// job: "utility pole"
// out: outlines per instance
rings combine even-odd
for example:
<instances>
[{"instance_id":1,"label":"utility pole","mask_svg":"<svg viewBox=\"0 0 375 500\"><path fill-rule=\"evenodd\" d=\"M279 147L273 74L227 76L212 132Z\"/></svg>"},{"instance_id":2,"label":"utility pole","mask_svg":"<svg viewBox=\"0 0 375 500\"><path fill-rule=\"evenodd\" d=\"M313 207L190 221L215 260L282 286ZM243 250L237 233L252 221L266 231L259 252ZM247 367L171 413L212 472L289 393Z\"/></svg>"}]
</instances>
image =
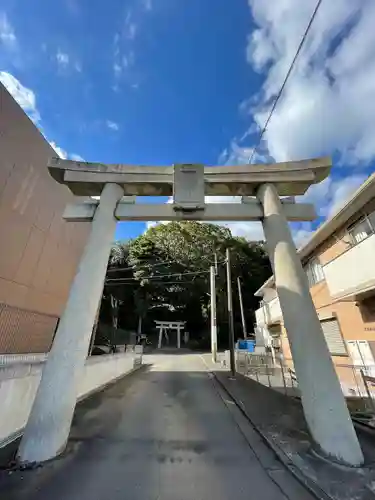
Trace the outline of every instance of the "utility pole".
<instances>
[{"instance_id":1,"label":"utility pole","mask_svg":"<svg viewBox=\"0 0 375 500\"><path fill-rule=\"evenodd\" d=\"M245 339L247 338L247 334L245 317L244 312L242 294L240 277L238 277L237 280L238 290L240 306L241 314L242 326L244 338Z\"/></svg>"},{"instance_id":2,"label":"utility pole","mask_svg":"<svg viewBox=\"0 0 375 500\"><path fill-rule=\"evenodd\" d=\"M234 327L233 306L232 291L231 276L231 272L230 251L228 247L226 250L226 260L227 282L227 289L228 311L229 337L230 362L230 368L232 376L235 376L235 368L234 333Z\"/></svg>"},{"instance_id":3,"label":"utility pole","mask_svg":"<svg viewBox=\"0 0 375 500\"><path fill-rule=\"evenodd\" d=\"M211 312L211 346L212 360L215 364L217 361L217 327L216 304L216 293L215 270L215 266L210 266L210 290Z\"/></svg>"}]
</instances>

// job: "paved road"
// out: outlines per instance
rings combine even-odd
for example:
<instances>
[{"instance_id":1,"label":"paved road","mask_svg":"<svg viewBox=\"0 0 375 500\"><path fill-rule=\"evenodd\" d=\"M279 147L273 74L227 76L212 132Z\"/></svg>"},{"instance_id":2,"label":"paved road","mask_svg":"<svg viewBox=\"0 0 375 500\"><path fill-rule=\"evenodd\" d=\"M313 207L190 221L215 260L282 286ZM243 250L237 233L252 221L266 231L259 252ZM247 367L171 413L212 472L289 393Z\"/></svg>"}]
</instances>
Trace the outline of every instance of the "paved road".
<instances>
[{"instance_id":1,"label":"paved road","mask_svg":"<svg viewBox=\"0 0 375 500\"><path fill-rule=\"evenodd\" d=\"M145 362L151 364L149 368L126 379L84 402L77 410L67 453L61 458L35 471L17 472L5 478L0 495L8 500L115 500L119 499L142 500L239 500L260 499L265 500L282 499L311 500L312 498L287 472L264 445L235 406L209 376L200 357L192 354L170 355L145 355Z\"/></svg>"}]
</instances>

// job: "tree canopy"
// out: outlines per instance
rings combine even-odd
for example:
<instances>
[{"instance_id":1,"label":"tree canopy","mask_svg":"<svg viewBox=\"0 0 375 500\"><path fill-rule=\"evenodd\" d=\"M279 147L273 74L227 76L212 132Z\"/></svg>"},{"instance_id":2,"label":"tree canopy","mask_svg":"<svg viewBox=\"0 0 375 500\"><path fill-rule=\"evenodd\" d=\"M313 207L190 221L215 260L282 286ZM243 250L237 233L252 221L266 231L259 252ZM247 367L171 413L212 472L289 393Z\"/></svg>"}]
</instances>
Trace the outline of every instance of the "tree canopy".
<instances>
[{"instance_id":1,"label":"tree canopy","mask_svg":"<svg viewBox=\"0 0 375 500\"><path fill-rule=\"evenodd\" d=\"M209 331L210 285L209 269L215 262L215 254L218 265L218 272L216 280L217 302L217 319L219 331L219 340L226 341L227 321L225 254L227 248L231 249L232 279L236 335L240 336L242 332L240 312L237 289L237 277L241 277L243 300L248 331L251 332L254 321L254 311L259 305L254 293L272 273L263 243L254 243L238 237L233 237L229 229L213 224L188 221L164 223L151 228L147 232L133 240L117 243L113 246L109 261L100 316L101 321L123 329L136 330L139 326L139 318L142 318L143 330L149 332L154 328L154 319L187 321L190 338L199 338Z\"/></svg>"}]
</instances>

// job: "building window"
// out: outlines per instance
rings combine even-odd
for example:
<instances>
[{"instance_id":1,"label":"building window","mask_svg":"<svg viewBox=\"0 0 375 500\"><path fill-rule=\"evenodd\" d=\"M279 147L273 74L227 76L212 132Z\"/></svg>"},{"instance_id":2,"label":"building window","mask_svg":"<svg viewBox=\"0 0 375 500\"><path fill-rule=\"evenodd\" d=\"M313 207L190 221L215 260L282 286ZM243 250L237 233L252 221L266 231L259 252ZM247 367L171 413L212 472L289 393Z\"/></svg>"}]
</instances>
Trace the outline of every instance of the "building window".
<instances>
[{"instance_id":1,"label":"building window","mask_svg":"<svg viewBox=\"0 0 375 500\"><path fill-rule=\"evenodd\" d=\"M317 258L308 262L306 266L305 265L305 269L310 287L319 282L324 280L324 274L323 269L318 259Z\"/></svg>"},{"instance_id":2,"label":"building window","mask_svg":"<svg viewBox=\"0 0 375 500\"><path fill-rule=\"evenodd\" d=\"M346 348L340 329L337 319L331 318L333 319L322 320L321 325L324 336L327 343L328 348L331 355L342 356L347 356L347 352Z\"/></svg>"},{"instance_id":3,"label":"building window","mask_svg":"<svg viewBox=\"0 0 375 500\"><path fill-rule=\"evenodd\" d=\"M370 224L368 219L366 218L359 221L353 226L348 230L349 234L350 234L354 244L358 243L364 240L365 239L373 232Z\"/></svg>"},{"instance_id":4,"label":"building window","mask_svg":"<svg viewBox=\"0 0 375 500\"><path fill-rule=\"evenodd\" d=\"M356 244L362 241L375 232L375 212L372 212L361 219L348 229L348 233L350 234L353 244Z\"/></svg>"}]
</instances>

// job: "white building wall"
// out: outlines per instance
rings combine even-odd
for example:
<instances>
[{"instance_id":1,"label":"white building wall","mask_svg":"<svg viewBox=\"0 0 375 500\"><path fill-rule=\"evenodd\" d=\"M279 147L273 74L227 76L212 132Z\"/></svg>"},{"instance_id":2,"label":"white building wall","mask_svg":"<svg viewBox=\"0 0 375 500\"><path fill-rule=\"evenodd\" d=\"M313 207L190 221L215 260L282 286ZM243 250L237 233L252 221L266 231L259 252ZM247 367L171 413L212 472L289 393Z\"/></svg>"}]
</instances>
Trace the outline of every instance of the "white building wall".
<instances>
[{"instance_id":1,"label":"white building wall","mask_svg":"<svg viewBox=\"0 0 375 500\"><path fill-rule=\"evenodd\" d=\"M360 292L368 287L375 288L375 234L373 234L345 252L324 266L323 269L327 284L332 297L338 297L354 291Z\"/></svg>"}]
</instances>

